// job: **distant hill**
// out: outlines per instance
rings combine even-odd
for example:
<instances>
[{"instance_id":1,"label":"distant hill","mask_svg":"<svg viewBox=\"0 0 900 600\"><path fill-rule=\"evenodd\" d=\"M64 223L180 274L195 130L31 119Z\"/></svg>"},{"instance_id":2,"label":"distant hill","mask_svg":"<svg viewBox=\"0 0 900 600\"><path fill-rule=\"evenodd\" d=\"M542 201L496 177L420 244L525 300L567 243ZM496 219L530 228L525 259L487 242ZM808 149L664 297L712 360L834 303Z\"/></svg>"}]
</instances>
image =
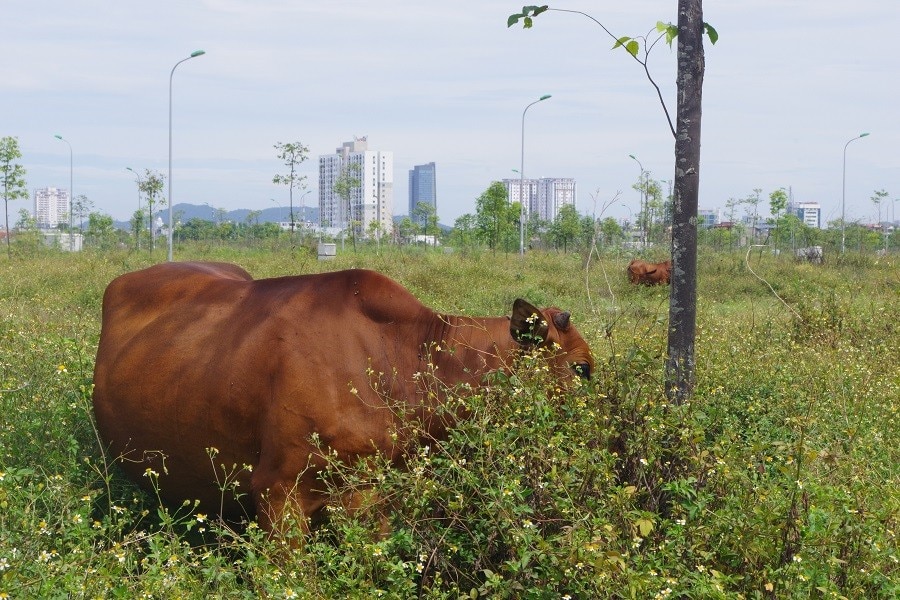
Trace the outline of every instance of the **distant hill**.
<instances>
[{"instance_id":1,"label":"distant hill","mask_svg":"<svg viewBox=\"0 0 900 600\"><path fill-rule=\"evenodd\" d=\"M215 222L217 218L238 223L244 223L252 209L237 209L225 212L224 215L216 215L216 209L208 205L197 205L186 203L179 203L174 206L175 212L173 217L184 222L194 219L198 219ZM259 210L258 218L254 218L254 223L277 222L287 222L289 218L289 208L285 206L278 206ZM319 216L319 211L317 207L303 207L302 212L300 207L294 207L294 217L296 221L309 221L318 224ZM129 221L114 221L114 226L119 229L130 230L131 226ZM168 218L168 210L164 208L160 211L154 211L154 220L158 215L165 222ZM439 228L445 233L451 231L453 227L438 223ZM395 225L408 215L394 215Z\"/></svg>"},{"instance_id":2,"label":"distant hill","mask_svg":"<svg viewBox=\"0 0 900 600\"><path fill-rule=\"evenodd\" d=\"M172 217L184 222L194 219L198 219L215 222L217 218L238 223L244 223L252 209L237 209L226 212L222 215L216 215L216 209L208 205L197 205L185 203L174 204L174 213ZM258 218L254 218L254 223L289 221L289 208L285 206L278 206L259 210ZM294 217L296 221L309 221L317 223L319 216L319 208L305 207L303 212L299 207L294 207ZM154 211L154 221L157 215L165 222L168 218L168 210L164 208L160 211ZM114 226L120 229L130 230L131 226L128 221L115 221Z\"/></svg>"}]
</instances>

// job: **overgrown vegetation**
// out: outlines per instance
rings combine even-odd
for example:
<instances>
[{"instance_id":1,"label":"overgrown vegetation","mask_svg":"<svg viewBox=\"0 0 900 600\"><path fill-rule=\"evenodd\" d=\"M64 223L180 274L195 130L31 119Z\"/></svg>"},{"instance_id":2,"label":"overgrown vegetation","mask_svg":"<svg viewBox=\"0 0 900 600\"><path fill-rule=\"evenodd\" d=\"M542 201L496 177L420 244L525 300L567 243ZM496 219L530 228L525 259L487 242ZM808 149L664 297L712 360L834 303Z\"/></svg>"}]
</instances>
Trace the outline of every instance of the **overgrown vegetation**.
<instances>
[{"instance_id":1,"label":"overgrown vegetation","mask_svg":"<svg viewBox=\"0 0 900 600\"><path fill-rule=\"evenodd\" d=\"M599 363L593 381L563 394L529 356L481 395L465 400L473 417L453 430L450 439L417 447L403 471L382 464L334 465L348 486L372 486L371 506L355 516L333 509L326 523L304 538L295 527L283 540L271 541L253 525L234 533L189 506L161 508L106 462L92 425L90 388L103 288L115 275L150 264L145 252L63 254L51 251L0 263L0 597L199 598L475 598L893 598L900 595L898 540L900 440L900 276L896 257L814 266L753 253L750 265L782 299L749 273L739 254L700 256L697 387L693 400L678 407L666 402L662 384L668 298L666 288L631 288L624 279L624 257L586 260L575 254L529 253L524 261L500 253L350 252L325 264L304 251L280 253L204 245L179 249L178 257L236 261L258 277L358 266L375 268L395 277L437 310L467 314L504 314L516 296L569 309ZM377 515L390 514L391 533L381 537Z\"/></svg>"}]
</instances>

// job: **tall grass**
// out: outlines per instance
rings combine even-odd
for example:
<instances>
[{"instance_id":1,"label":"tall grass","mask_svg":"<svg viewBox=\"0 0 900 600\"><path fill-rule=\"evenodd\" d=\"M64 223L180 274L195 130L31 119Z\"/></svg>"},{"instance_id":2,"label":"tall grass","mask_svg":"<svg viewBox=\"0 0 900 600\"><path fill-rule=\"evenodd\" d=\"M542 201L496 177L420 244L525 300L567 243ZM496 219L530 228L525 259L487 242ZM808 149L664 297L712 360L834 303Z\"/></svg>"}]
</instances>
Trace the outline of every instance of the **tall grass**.
<instances>
[{"instance_id":1,"label":"tall grass","mask_svg":"<svg viewBox=\"0 0 900 600\"><path fill-rule=\"evenodd\" d=\"M667 288L630 288L623 275L626 259L586 261L576 255L530 253L524 262L514 255L414 252L348 253L326 263L299 252L187 247L178 257L233 261L260 277L352 267L374 268L393 276L436 310L467 314L505 314L516 296L568 309L597 356L595 379L568 394L557 393L536 359L527 357L482 394L464 400L473 417L453 430L449 440L416 448L402 472L385 464L333 465L344 486L374 488L369 508L356 515L332 509L325 524L304 537L296 529L273 541L252 525L233 533L191 506L161 507L107 463L92 425L91 380L103 289L115 275L151 264L147 256L129 253L61 255L52 252L0 264L0 598L207 598L464 597L555 598L893 598L900 595L897 534L900 505L900 271L896 259L812 266L752 254L749 265L771 288L750 273L742 255L701 255L696 395L686 406L670 406L662 392L662 361L666 342ZM377 514L389 513L392 533L381 536Z\"/></svg>"}]
</instances>

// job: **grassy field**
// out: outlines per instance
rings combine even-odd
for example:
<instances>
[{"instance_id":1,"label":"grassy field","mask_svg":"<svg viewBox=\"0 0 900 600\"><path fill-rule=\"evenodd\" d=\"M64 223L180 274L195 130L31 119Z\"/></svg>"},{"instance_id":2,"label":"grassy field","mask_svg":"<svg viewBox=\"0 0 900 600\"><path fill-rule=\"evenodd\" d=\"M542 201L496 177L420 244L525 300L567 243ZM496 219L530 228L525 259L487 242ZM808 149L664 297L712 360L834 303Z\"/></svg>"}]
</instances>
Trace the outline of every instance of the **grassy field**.
<instances>
[{"instance_id":1,"label":"grassy field","mask_svg":"<svg viewBox=\"0 0 900 600\"><path fill-rule=\"evenodd\" d=\"M442 312L503 315L518 296L568 310L595 353L598 368L592 382L563 397L547 393L553 386L529 358L483 394L467 400L473 416L444 443L419 450L402 473L382 465L337 465L348 486L374 484L393 509L391 535L381 539L374 519L332 511L328 523L289 548L285 539L270 541L253 524L237 534L187 506L164 509L107 465L92 422L91 382L103 289L113 277L163 259L131 253L61 255L52 253L0 261L0 598L845 598L900 597L900 261L849 256L843 263L814 266L753 254L748 265L743 254L700 254L696 397L684 406L671 406L661 392L669 290L629 287L623 273L627 259L532 253L523 262L515 255L414 252L350 253L325 264L301 253L197 247L180 250L177 258L227 260L260 277L357 267L375 268L402 282L425 303Z\"/></svg>"}]
</instances>

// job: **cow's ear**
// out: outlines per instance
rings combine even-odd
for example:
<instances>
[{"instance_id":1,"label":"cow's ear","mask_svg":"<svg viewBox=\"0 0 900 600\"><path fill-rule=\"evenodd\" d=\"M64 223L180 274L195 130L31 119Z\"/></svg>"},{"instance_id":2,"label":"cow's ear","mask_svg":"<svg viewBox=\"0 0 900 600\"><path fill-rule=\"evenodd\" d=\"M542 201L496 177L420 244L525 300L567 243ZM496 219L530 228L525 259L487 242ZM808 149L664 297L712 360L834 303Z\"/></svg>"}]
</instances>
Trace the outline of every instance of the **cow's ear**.
<instances>
[{"instance_id":1,"label":"cow's ear","mask_svg":"<svg viewBox=\"0 0 900 600\"><path fill-rule=\"evenodd\" d=\"M570 313L566 312L559 312L554 314L552 318L554 324L558 330L565 332L569 328L570 320Z\"/></svg>"},{"instance_id":2,"label":"cow's ear","mask_svg":"<svg viewBox=\"0 0 900 600\"><path fill-rule=\"evenodd\" d=\"M524 344L539 344L546 341L549 331L548 325L538 309L523 299L515 299L510 320L510 331L513 338L518 342Z\"/></svg>"}]
</instances>

